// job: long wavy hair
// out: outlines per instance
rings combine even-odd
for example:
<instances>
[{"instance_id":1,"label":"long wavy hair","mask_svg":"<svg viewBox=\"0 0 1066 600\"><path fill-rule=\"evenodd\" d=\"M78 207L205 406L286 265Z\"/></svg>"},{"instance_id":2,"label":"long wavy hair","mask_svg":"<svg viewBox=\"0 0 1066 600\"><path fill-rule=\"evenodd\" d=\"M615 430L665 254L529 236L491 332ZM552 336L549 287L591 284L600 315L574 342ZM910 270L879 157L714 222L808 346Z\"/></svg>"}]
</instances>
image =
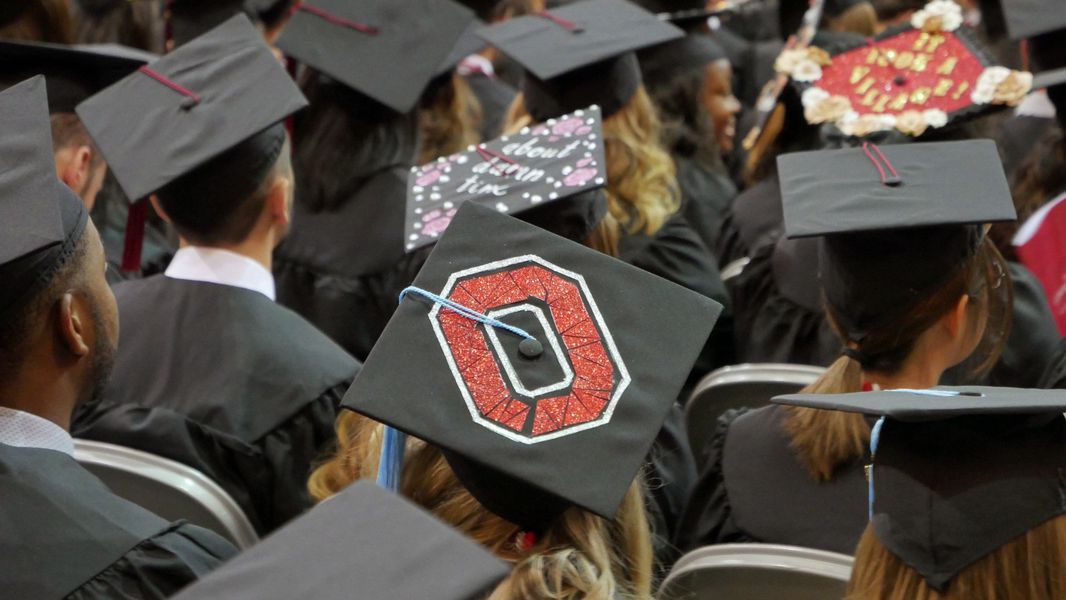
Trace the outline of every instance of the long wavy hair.
<instances>
[{"instance_id":1,"label":"long wavy hair","mask_svg":"<svg viewBox=\"0 0 1066 600\"><path fill-rule=\"evenodd\" d=\"M482 110L478 100L463 77L454 74L431 85L425 94L419 110L419 126L421 138L421 146L418 158L418 164L425 164L441 156L447 156L464 150L469 146L480 141L478 129L482 118Z\"/></svg>"},{"instance_id":2,"label":"long wavy hair","mask_svg":"<svg viewBox=\"0 0 1066 600\"><path fill-rule=\"evenodd\" d=\"M615 519L607 520L575 507L570 508L539 534L532 547L524 547L522 528L486 510L460 482L437 447L409 436L401 485L402 494L484 546L500 558L515 565L512 573L491 596L491 600L651 600L652 549L640 478L632 484ZM384 428L381 424L351 411L343 411L337 420L337 449L334 455L316 469L309 480L308 488L315 501L321 501L337 493L356 480L376 477Z\"/></svg>"},{"instance_id":3,"label":"long wavy hair","mask_svg":"<svg viewBox=\"0 0 1066 600\"><path fill-rule=\"evenodd\" d=\"M985 236L978 251L958 273L900 317L873 330L863 339L861 351L871 362L865 367L851 357L843 356L835 361L817 381L804 389L802 393L821 394L861 392L863 369L891 376L902 368L921 336L955 306L963 296L970 296L968 323L972 334L981 336L981 340L973 354L964 362L976 378L988 372L998 360L1009 332L1012 292L1005 262L990 239ZM784 427L798 460L816 481L831 480L839 468L864 455L869 441L869 426L861 414L787 406ZM847 339L831 306L826 303L825 308L829 322L843 342Z\"/></svg>"},{"instance_id":4,"label":"long wavy hair","mask_svg":"<svg viewBox=\"0 0 1066 600\"><path fill-rule=\"evenodd\" d=\"M681 199L674 162L664 147L662 139L662 127L649 95L642 85L625 107L604 121L604 145L607 164L607 182L605 192L608 199L608 212L588 242L589 246L612 256L617 256L620 236L624 233L654 235L680 207ZM525 108L523 96L519 93L510 109L505 128L509 133L531 124L532 119Z\"/></svg>"},{"instance_id":5,"label":"long wavy hair","mask_svg":"<svg viewBox=\"0 0 1066 600\"><path fill-rule=\"evenodd\" d=\"M1056 128L1046 134L1014 174L1011 187L1018 218L1017 221L994 224L989 234L1002 252L1008 259L1017 260L1012 241L1022 223L1023 224L1046 203L1055 199L1066 190L1066 137L1060 129Z\"/></svg>"},{"instance_id":6,"label":"long wavy hair","mask_svg":"<svg viewBox=\"0 0 1066 600\"><path fill-rule=\"evenodd\" d=\"M708 74L706 67L689 70L649 89L649 95L657 109L662 125L663 145L676 155L691 159L706 169L724 173L725 169L713 121L702 100Z\"/></svg>"},{"instance_id":7,"label":"long wavy hair","mask_svg":"<svg viewBox=\"0 0 1066 600\"><path fill-rule=\"evenodd\" d=\"M74 44L73 22L67 0L32 0L24 10L20 17L9 23L0 27L0 39L21 41L44 42L60 44Z\"/></svg>"},{"instance_id":8,"label":"long wavy hair","mask_svg":"<svg viewBox=\"0 0 1066 600\"><path fill-rule=\"evenodd\" d=\"M1066 516L1060 515L1030 530L967 567L952 579L947 589L942 593L930 588L919 574L886 548L874 534L872 527L867 527L858 545L853 569L846 596L847 600L996 600L1010 598L1024 598L1028 600L1052 600L1066 597L1066 578L1062 574L1062 565L1066 563Z\"/></svg>"}]
</instances>

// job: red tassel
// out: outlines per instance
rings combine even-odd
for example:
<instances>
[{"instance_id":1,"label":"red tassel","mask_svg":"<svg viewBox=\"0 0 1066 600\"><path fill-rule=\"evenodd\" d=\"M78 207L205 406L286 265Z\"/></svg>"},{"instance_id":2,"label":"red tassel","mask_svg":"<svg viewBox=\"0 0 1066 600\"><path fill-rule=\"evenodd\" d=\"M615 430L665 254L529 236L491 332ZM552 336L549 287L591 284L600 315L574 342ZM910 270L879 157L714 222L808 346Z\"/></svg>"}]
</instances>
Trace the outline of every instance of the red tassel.
<instances>
[{"instance_id":1,"label":"red tassel","mask_svg":"<svg viewBox=\"0 0 1066 600\"><path fill-rule=\"evenodd\" d=\"M127 273L140 271L146 219L147 219L148 204L147 200L141 200L130 205L128 213L121 270Z\"/></svg>"},{"instance_id":2,"label":"red tassel","mask_svg":"<svg viewBox=\"0 0 1066 600\"><path fill-rule=\"evenodd\" d=\"M530 551L537 541L537 534L531 531L521 532L521 547L522 551Z\"/></svg>"}]
</instances>

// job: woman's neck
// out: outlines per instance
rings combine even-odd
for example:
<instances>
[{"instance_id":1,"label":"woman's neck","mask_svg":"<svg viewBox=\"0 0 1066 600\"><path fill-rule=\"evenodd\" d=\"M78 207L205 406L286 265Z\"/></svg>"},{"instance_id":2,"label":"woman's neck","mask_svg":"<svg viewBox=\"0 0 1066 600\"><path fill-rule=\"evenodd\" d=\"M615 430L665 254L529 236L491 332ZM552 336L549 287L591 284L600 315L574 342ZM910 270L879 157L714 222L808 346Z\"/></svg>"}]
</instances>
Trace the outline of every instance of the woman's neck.
<instances>
[{"instance_id":1,"label":"woman's neck","mask_svg":"<svg viewBox=\"0 0 1066 600\"><path fill-rule=\"evenodd\" d=\"M863 371L863 382L877 385L881 389L925 389L934 387L938 385L944 370L940 364L935 361L921 360L911 360L898 371L890 374L868 371Z\"/></svg>"}]
</instances>

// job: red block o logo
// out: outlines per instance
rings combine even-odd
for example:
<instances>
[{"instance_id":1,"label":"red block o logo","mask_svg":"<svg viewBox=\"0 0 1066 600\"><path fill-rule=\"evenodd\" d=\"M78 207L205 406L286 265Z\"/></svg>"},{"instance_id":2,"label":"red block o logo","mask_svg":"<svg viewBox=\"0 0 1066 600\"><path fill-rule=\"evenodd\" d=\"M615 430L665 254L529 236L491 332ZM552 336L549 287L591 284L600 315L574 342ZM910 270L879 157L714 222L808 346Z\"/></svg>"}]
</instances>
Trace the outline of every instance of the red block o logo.
<instances>
[{"instance_id":1,"label":"red block o logo","mask_svg":"<svg viewBox=\"0 0 1066 600\"><path fill-rule=\"evenodd\" d=\"M536 335L547 350L537 361L559 359L560 380L529 390L500 344L500 336L508 335L437 305L430 311L429 318L452 373L474 421L510 439L529 444L562 437L609 423L617 403L631 379L583 277L530 254L487 264L452 274L440 295L496 319L518 312L530 312L541 324L544 336Z\"/></svg>"}]
</instances>

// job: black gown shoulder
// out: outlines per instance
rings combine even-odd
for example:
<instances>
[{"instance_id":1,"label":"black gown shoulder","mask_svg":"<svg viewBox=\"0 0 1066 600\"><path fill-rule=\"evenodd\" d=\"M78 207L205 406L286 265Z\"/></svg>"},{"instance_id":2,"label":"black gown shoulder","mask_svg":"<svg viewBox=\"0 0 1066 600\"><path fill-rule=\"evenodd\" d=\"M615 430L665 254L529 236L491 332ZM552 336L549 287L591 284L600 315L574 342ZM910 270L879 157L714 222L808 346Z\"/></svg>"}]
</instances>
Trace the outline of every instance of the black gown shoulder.
<instances>
[{"instance_id":1,"label":"black gown shoulder","mask_svg":"<svg viewBox=\"0 0 1066 600\"><path fill-rule=\"evenodd\" d=\"M716 543L756 542L793 545L851 554L867 524L867 492L862 459L842 466L831 481L820 483L814 481L796 460L782 427L783 410L776 406L753 410L732 411L723 415L708 447L706 461L682 520L678 545L685 550Z\"/></svg>"},{"instance_id":2,"label":"black gown shoulder","mask_svg":"<svg viewBox=\"0 0 1066 600\"><path fill-rule=\"evenodd\" d=\"M500 136L503 129L507 113L517 94L517 90L499 78L475 72L465 78L473 93L479 101L481 112L481 120L479 131L482 140L490 140Z\"/></svg>"},{"instance_id":3,"label":"black gown shoulder","mask_svg":"<svg viewBox=\"0 0 1066 600\"><path fill-rule=\"evenodd\" d=\"M1048 367L1041 379L1039 387L1045 389L1066 389L1066 338L1062 338L1050 358Z\"/></svg>"},{"instance_id":4,"label":"black gown shoulder","mask_svg":"<svg viewBox=\"0 0 1066 600\"><path fill-rule=\"evenodd\" d=\"M51 600L56 599L160 599L169 597L236 554L236 549L215 533L181 522L170 523L145 510L112 494L99 480L66 455L52 450L13 447L0 444L0 487L3 491L3 515L0 526L0 594L7 598Z\"/></svg>"},{"instance_id":5,"label":"black gown shoulder","mask_svg":"<svg viewBox=\"0 0 1066 600\"><path fill-rule=\"evenodd\" d=\"M241 505L260 534L269 531L305 510L311 503L304 486L313 463L334 438L333 428L337 406L360 365L348 354L296 314L258 293L234 287L157 276L118 285L115 290L123 325L112 377L101 402L78 409L73 428L76 436L130 446L188 464L217 481Z\"/></svg>"},{"instance_id":6,"label":"black gown shoulder","mask_svg":"<svg viewBox=\"0 0 1066 600\"><path fill-rule=\"evenodd\" d=\"M756 250L742 273L729 282L735 310L735 327L738 361L746 363L787 363L826 366L839 357L842 343L825 318L818 275L818 242L814 239L790 240L781 237L776 243L765 245Z\"/></svg>"},{"instance_id":7,"label":"black gown shoulder","mask_svg":"<svg viewBox=\"0 0 1066 600\"><path fill-rule=\"evenodd\" d=\"M681 190L682 200L681 212L708 250L716 248L719 233L726 215L737 193L736 188L726 175L715 172L687 158L675 156L674 161L677 168L677 179Z\"/></svg>"},{"instance_id":8,"label":"black gown shoulder","mask_svg":"<svg viewBox=\"0 0 1066 600\"><path fill-rule=\"evenodd\" d=\"M734 201L730 212L725 216L714 252L719 260L719 265L723 267L741 258L750 257L763 246L772 244L784 234L784 220L780 186L778 176L774 175L760 181L739 194Z\"/></svg>"},{"instance_id":9,"label":"black gown shoulder","mask_svg":"<svg viewBox=\"0 0 1066 600\"><path fill-rule=\"evenodd\" d=\"M294 208L293 225L288 236L275 252L274 269L279 302L300 314L358 359L364 360L394 311L401 291L412 282L429 251L406 254L403 242L407 172L404 168L390 168L372 175L349 197L332 209L313 213L297 202Z\"/></svg>"}]
</instances>

